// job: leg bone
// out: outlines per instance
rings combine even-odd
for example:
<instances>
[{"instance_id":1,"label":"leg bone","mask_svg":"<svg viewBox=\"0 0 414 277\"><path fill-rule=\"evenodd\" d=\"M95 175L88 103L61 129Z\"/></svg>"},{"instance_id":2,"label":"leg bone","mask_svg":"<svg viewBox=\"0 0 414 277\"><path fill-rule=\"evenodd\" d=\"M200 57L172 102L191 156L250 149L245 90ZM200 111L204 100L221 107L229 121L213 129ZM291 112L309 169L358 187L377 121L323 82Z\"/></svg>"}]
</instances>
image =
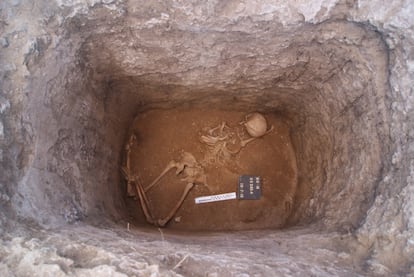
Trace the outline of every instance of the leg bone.
<instances>
[{"instance_id":1,"label":"leg bone","mask_svg":"<svg viewBox=\"0 0 414 277\"><path fill-rule=\"evenodd\" d=\"M133 178L131 175L130 156L131 149L133 145L136 140L136 135L132 134L129 139L127 145L125 146L126 156L126 165L123 167L121 169L124 176L127 181L127 195L130 196L134 196L136 195L132 184L133 180Z\"/></svg>"},{"instance_id":2,"label":"leg bone","mask_svg":"<svg viewBox=\"0 0 414 277\"><path fill-rule=\"evenodd\" d=\"M163 227L173 218L176 213L183 203L191 189L195 186L194 185L193 183L188 183L179 201L176 205L164 219L159 219L157 222L158 226Z\"/></svg>"},{"instance_id":3,"label":"leg bone","mask_svg":"<svg viewBox=\"0 0 414 277\"><path fill-rule=\"evenodd\" d=\"M151 224L155 224L156 223L153 216L150 206L150 204L146 196L144 189L140 183L139 181L135 181L135 187L140 200L141 206L142 209L146 218L147 222Z\"/></svg>"},{"instance_id":4,"label":"leg bone","mask_svg":"<svg viewBox=\"0 0 414 277\"><path fill-rule=\"evenodd\" d=\"M170 161L169 163L163 171L151 184L147 186L144 190L146 193L149 190L159 182L163 176L167 173L172 169L174 168L178 168L178 166L176 162L174 161Z\"/></svg>"},{"instance_id":5,"label":"leg bone","mask_svg":"<svg viewBox=\"0 0 414 277\"><path fill-rule=\"evenodd\" d=\"M184 152L179 162L174 161L174 160L169 162L169 163L164 170L150 185L145 188L145 193L158 183L163 176L172 169L176 167L176 175L180 174L187 166L189 167L193 167L198 164L195 158L191 153L185 152Z\"/></svg>"}]
</instances>

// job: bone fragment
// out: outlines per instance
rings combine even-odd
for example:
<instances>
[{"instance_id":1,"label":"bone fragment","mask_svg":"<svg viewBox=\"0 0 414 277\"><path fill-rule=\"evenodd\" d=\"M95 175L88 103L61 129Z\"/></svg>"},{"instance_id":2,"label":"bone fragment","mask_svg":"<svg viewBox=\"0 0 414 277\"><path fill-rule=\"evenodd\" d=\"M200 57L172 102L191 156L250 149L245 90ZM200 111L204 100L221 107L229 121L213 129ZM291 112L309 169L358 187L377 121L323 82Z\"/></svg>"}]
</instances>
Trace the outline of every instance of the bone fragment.
<instances>
[{"instance_id":1,"label":"bone fragment","mask_svg":"<svg viewBox=\"0 0 414 277\"><path fill-rule=\"evenodd\" d=\"M156 224L156 222L154 219L150 205L149 200L148 200L143 187L142 186L139 181L135 181L135 187L140 200L142 210L143 210L145 216L148 223L152 224Z\"/></svg>"},{"instance_id":2,"label":"bone fragment","mask_svg":"<svg viewBox=\"0 0 414 277\"><path fill-rule=\"evenodd\" d=\"M183 203L191 189L195 186L194 185L193 183L188 183L179 201L176 205L164 219L160 219L157 221L157 225L161 227L164 227L174 216Z\"/></svg>"},{"instance_id":3,"label":"bone fragment","mask_svg":"<svg viewBox=\"0 0 414 277\"><path fill-rule=\"evenodd\" d=\"M177 168L177 163L174 161L170 161L166 167L156 179L149 185L143 190L146 192L148 191L159 182L164 175L168 173L171 169L176 168Z\"/></svg>"},{"instance_id":4,"label":"bone fragment","mask_svg":"<svg viewBox=\"0 0 414 277\"><path fill-rule=\"evenodd\" d=\"M251 138L250 138L240 142L240 146L243 148L244 147L249 143L253 141L258 138L260 138L258 137L253 137ZM273 124L269 130L268 130L261 136L260 137L262 137L269 133L273 131L274 127Z\"/></svg>"},{"instance_id":5,"label":"bone fragment","mask_svg":"<svg viewBox=\"0 0 414 277\"><path fill-rule=\"evenodd\" d=\"M166 173L168 173L171 169L176 168L176 175L178 175L184 171L186 167L191 168L198 166L197 160L195 158L191 153L185 152L182 155L181 160L178 162L174 161L174 160L170 161L166 167L163 171L150 185L145 188L145 192L149 191L152 187L156 185Z\"/></svg>"},{"instance_id":6,"label":"bone fragment","mask_svg":"<svg viewBox=\"0 0 414 277\"><path fill-rule=\"evenodd\" d=\"M218 142L226 140L228 137L228 135L222 137L218 136L212 136L210 135L206 136L202 135L201 138L202 142L206 143L208 145L213 146L217 144Z\"/></svg>"},{"instance_id":7,"label":"bone fragment","mask_svg":"<svg viewBox=\"0 0 414 277\"><path fill-rule=\"evenodd\" d=\"M224 130L225 127L229 127L226 124L226 122L222 122L222 123L218 125L219 126L213 128L208 131L208 132L210 136L214 136L215 131L220 130L219 133L222 134Z\"/></svg>"},{"instance_id":8,"label":"bone fragment","mask_svg":"<svg viewBox=\"0 0 414 277\"><path fill-rule=\"evenodd\" d=\"M130 160L130 156L131 148L133 144L136 140L136 135L132 134L129 139L127 145L125 146L126 154L126 165L120 168L127 182L127 195L130 196L135 196L136 194L133 187L132 182L134 181L132 175L131 177Z\"/></svg>"}]
</instances>

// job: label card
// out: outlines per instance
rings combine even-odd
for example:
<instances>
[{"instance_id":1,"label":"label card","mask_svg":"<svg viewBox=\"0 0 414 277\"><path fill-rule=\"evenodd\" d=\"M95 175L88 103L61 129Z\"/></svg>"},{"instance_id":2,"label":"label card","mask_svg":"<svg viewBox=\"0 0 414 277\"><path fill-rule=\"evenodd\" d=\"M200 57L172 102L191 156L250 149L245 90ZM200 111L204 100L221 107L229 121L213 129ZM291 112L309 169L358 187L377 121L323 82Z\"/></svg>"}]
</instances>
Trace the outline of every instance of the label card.
<instances>
[{"instance_id":1,"label":"label card","mask_svg":"<svg viewBox=\"0 0 414 277\"><path fill-rule=\"evenodd\" d=\"M259 176L247 175L241 175L240 177L239 175L238 186L238 199L249 200L255 200L260 199L261 195L261 177Z\"/></svg>"}]
</instances>

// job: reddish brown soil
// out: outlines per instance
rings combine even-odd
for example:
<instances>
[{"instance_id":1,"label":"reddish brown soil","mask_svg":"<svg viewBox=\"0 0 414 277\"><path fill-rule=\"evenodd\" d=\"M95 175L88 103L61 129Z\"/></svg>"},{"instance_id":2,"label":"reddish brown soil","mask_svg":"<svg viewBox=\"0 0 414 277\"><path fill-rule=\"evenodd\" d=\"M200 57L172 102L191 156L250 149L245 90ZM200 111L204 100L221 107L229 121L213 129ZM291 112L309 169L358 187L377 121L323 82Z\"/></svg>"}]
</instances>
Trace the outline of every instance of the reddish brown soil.
<instances>
[{"instance_id":1,"label":"reddish brown soil","mask_svg":"<svg viewBox=\"0 0 414 277\"><path fill-rule=\"evenodd\" d=\"M208 187L198 183L191 191L182 206L166 228L179 230L238 230L272 228L279 228L283 226L291 211L293 197L296 189L297 177L296 161L290 139L288 127L281 118L273 114L265 114L268 124L274 126L274 131L250 143L237 154L227 161L208 165L203 165L207 178ZM131 169L133 173L139 175L144 187L151 183L164 169L170 160L178 160L183 151L193 154L197 161L202 162L209 150L200 140L201 135L205 134L207 129L212 128L225 121L229 127L241 128L239 124L247 113L230 111L193 109L173 109L169 110L153 110L140 114L135 120L130 132L136 135L137 141L133 146L131 152ZM186 182L180 181L181 177L175 175L175 170L171 170L148 194L155 217L162 218L166 216L182 195ZM194 201L194 197L231 192L236 192L238 175L258 175L262 177L262 196L260 200L231 200L197 205ZM144 223L145 219L138 199L128 198L127 203L132 217L139 223Z\"/></svg>"}]
</instances>

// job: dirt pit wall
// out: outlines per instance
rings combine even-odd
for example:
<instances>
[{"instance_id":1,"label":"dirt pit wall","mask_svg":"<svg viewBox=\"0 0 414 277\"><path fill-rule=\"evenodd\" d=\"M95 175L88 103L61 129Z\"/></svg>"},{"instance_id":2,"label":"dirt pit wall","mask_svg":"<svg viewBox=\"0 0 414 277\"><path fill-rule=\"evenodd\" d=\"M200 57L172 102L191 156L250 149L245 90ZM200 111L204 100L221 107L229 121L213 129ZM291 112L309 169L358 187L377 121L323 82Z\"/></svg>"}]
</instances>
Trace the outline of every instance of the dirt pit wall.
<instances>
[{"instance_id":1,"label":"dirt pit wall","mask_svg":"<svg viewBox=\"0 0 414 277\"><path fill-rule=\"evenodd\" d=\"M296 201L292 222L315 222L323 217L329 227L355 228L372 202L377 179L381 178L382 156L386 155L387 131L385 94L386 86L386 51L379 35L372 30L344 22L332 22L314 26L295 27L291 30L269 29L261 35L255 28L254 36L232 31L219 34L204 32L185 32L181 30L167 30L161 25L152 30L135 30L135 36L121 28L132 24L121 21L115 25L121 30L109 32L90 30L91 26L76 21L81 19L69 21L67 27L70 31L77 24L81 31L69 35L85 36L84 41L77 37L79 49L73 49L73 57L69 56L70 48L60 52L63 56L59 58L47 57L48 53L37 63L29 59L28 66L38 75L50 72L53 76L49 81L35 77L32 84L41 95L28 102L26 113L33 130L33 144L24 145L32 152L27 163L28 177L41 179L24 189L24 181L21 187L23 193L36 194L43 190L50 202L34 197L32 205L50 205L63 208L40 208L46 212L52 211L68 218L101 213L108 216L118 215L123 206L124 187L120 180L121 156L129 127L135 115L143 111L159 108L174 109L182 106L207 108L214 106L220 109L269 112L281 114L289 126L298 166L298 191L301 201ZM341 215L341 205L350 212L346 218ZM201 46L208 43L218 45L208 50ZM53 191L47 184L49 178L53 179ZM344 33L351 42L342 43ZM21 200L23 210L30 202ZM144 50L148 52L143 59L138 59ZM152 35L155 30L160 31L159 38ZM349 209L358 202L358 209ZM187 46L189 54L181 53ZM47 60L56 60L55 64L50 64ZM165 46L159 46L160 37ZM62 65L62 59L69 59ZM62 207L62 197L66 198Z\"/></svg>"}]
</instances>

